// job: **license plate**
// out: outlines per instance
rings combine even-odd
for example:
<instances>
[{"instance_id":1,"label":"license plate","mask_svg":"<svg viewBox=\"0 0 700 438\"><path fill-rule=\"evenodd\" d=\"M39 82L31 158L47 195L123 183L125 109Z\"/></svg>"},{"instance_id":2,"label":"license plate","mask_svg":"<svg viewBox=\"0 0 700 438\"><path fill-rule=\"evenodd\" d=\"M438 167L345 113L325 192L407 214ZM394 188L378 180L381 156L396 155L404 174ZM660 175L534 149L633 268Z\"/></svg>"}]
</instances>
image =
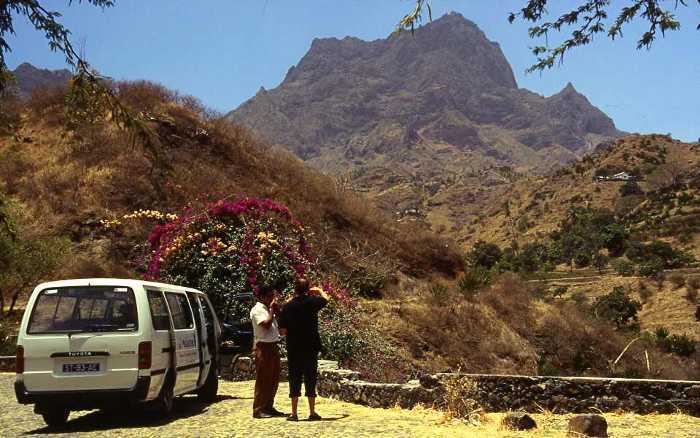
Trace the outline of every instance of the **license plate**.
<instances>
[{"instance_id":1,"label":"license plate","mask_svg":"<svg viewBox=\"0 0 700 438\"><path fill-rule=\"evenodd\" d=\"M63 364L62 367L63 373L77 373L100 372L100 363L77 363L73 364Z\"/></svg>"}]
</instances>

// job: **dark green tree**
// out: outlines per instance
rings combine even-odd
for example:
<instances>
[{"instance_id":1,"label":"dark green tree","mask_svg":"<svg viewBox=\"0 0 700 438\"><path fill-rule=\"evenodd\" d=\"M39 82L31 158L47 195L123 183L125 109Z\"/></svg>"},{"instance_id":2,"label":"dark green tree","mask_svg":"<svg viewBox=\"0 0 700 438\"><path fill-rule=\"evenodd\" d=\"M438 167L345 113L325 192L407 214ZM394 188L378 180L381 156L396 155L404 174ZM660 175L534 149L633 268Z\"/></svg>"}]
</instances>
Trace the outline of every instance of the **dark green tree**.
<instances>
[{"instance_id":1,"label":"dark green tree","mask_svg":"<svg viewBox=\"0 0 700 438\"><path fill-rule=\"evenodd\" d=\"M628 180L620 187L619 191L622 196L639 195L643 195L643 191L637 182L633 180Z\"/></svg>"},{"instance_id":2,"label":"dark green tree","mask_svg":"<svg viewBox=\"0 0 700 438\"><path fill-rule=\"evenodd\" d=\"M474 245L470 251L466 255L466 262L469 267L476 267L478 266L490 269L500 261L503 255L501 249L495 244L479 240Z\"/></svg>"},{"instance_id":3,"label":"dark green tree","mask_svg":"<svg viewBox=\"0 0 700 438\"><path fill-rule=\"evenodd\" d=\"M612 292L597 298L594 303L593 307L595 316L603 318L613 322L619 328L623 328L628 327L637 321L637 314L642 306L638 301L631 299L625 291L623 287L619 286L613 288Z\"/></svg>"}]
</instances>

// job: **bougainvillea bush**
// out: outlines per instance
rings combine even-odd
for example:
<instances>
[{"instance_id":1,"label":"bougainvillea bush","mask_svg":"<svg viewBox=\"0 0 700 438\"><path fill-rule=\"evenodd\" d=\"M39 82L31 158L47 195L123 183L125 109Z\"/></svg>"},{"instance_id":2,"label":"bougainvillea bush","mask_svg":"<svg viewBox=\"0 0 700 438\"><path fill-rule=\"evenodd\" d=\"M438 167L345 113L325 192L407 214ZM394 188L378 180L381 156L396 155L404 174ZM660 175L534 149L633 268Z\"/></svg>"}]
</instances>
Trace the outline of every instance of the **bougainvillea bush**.
<instances>
[{"instance_id":1,"label":"bougainvillea bush","mask_svg":"<svg viewBox=\"0 0 700 438\"><path fill-rule=\"evenodd\" d=\"M207 292L217 310L224 318L234 310L236 295L248 292L256 293L259 287L264 284L274 287L285 299L292 293L295 280L302 276L314 276L302 225L294 219L286 207L265 199L243 199L238 201L221 201L205 206L202 211L187 210L174 220L156 226L148 237L152 251L149 258L146 278L194 287Z\"/></svg>"},{"instance_id":2,"label":"bougainvillea bush","mask_svg":"<svg viewBox=\"0 0 700 438\"><path fill-rule=\"evenodd\" d=\"M287 208L270 200L245 198L237 201L220 201L209 204L200 209L190 208L178 216L149 211L136 212L124 217L154 219L160 222L148 236L151 249L147 262L146 279L189 286L206 291L222 320L235 320L246 316L250 309L244 308L236 296L242 293L256 292L261 285L270 285L278 291L280 301L285 301L292 296L295 282L300 277L306 278L329 293L331 301L321 315L320 328L325 357L348 363L366 362L360 357L387 356L373 347L378 346L376 330L363 323L357 300L345 290L337 287L318 270L305 236L306 231L302 224L294 218ZM107 223L114 226L119 220Z\"/></svg>"}]
</instances>

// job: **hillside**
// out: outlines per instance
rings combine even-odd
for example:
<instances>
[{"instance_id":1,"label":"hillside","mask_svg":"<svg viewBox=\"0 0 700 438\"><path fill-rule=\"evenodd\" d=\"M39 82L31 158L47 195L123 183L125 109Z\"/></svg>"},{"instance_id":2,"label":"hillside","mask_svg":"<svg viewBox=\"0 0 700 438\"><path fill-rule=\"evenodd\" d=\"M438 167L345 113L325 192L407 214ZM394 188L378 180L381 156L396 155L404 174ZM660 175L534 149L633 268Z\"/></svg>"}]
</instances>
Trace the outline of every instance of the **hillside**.
<instances>
[{"instance_id":1,"label":"hillside","mask_svg":"<svg viewBox=\"0 0 700 438\"><path fill-rule=\"evenodd\" d=\"M490 41L475 24L455 12L434 21L412 34L405 33L369 42L350 37L342 39L314 39L308 52L275 89L262 90L226 117L248 127L274 144L283 145L314 166L346 180L355 189L375 200L379 206L400 218L421 218L443 204L452 205L478 201L493 186L501 184L513 173L541 172L573 160L590 151L600 142L621 135L612 121L569 84L559 93L546 97L518 87L511 68L497 43ZM434 229L447 224L427 217ZM471 211L460 211L461 216L470 215Z\"/></svg>"},{"instance_id":2,"label":"hillside","mask_svg":"<svg viewBox=\"0 0 700 438\"><path fill-rule=\"evenodd\" d=\"M184 99L157 85L138 82L118 84L120 98L136 110L150 114L150 127L157 136L164 162L160 163L133 141L128 133L117 131L108 121L71 128L64 107L64 90L58 88L41 90L33 95L22 111L20 127L10 136L3 138L0 148L0 190L20 204L30 228L40 228L53 234L69 237L75 256L75 266L67 268L63 275L129 274L141 268L133 261L135 238L144 239L149 229L147 223L139 236L125 236L114 245L108 232L100 227L99 222L140 209L176 212L195 200L245 196L272 198L287 205L313 232L315 246L329 271L351 271L360 263L375 265L378 271L417 276L438 274L453 275L459 267L459 257L443 242L413 227L394 223L328 178L312 170L287 153L270 149L239 126L203 116L204 110L191 98Z\"/></svg>"},{"instance_id":3,"label":"hillside","mask_svg":"<svg viewBox=\"0 0 700 438\"><path fill-rule=\"evenodd\" d=\"M555 230L570 207L585 205L592 207L609 209L625 221L639 239L663 238L683 247L700 256L700 166L700 147L696 144L684 143L662 135L631 135L616 141L600 145L598 149L582 161L561 169L546 177L523 177L501 188L499 193L482 204L482 212L472 224L466 243L470 244L479 239L507 245L513 239L522 244L545 236ZM596 176L613 175L621 171L636 175L638 190L625 191L626 181L600 180ZM508 198L501 197L508 192Z\"/></svg>"}]
</instances>

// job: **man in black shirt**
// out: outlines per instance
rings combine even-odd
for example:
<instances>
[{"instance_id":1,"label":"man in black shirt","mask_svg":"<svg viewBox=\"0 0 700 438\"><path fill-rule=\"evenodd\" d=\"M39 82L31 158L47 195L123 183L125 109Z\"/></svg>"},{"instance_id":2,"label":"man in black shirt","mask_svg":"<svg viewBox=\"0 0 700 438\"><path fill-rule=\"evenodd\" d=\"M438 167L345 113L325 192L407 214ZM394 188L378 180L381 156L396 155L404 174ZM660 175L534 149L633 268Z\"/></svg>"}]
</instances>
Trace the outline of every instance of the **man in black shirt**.
<instances>
[{"instance_id":1,"label":"man in black shirt","mask_svg":"<svg viewBox=\"0 0 700 438\"><path fill-rule=\"evenodd\" d=\"M295 297L284 306L279 319L279 326L282 333L286 335L289 375L290 398L292 399L292 412L287 420L298 421L297 415L298 399L301 395L302 380L305 387L305 394L308 398L310 413L309 420L320 420L321 418L315 411L316 386L318 362L318 355L321 349L321 342L318 330L318 312L328 303L328 295L320 288L312 289L320 294L318 296L309 294L309 282L305 279L299 279L295 287Z\"/></svg>"}]
</instances>

